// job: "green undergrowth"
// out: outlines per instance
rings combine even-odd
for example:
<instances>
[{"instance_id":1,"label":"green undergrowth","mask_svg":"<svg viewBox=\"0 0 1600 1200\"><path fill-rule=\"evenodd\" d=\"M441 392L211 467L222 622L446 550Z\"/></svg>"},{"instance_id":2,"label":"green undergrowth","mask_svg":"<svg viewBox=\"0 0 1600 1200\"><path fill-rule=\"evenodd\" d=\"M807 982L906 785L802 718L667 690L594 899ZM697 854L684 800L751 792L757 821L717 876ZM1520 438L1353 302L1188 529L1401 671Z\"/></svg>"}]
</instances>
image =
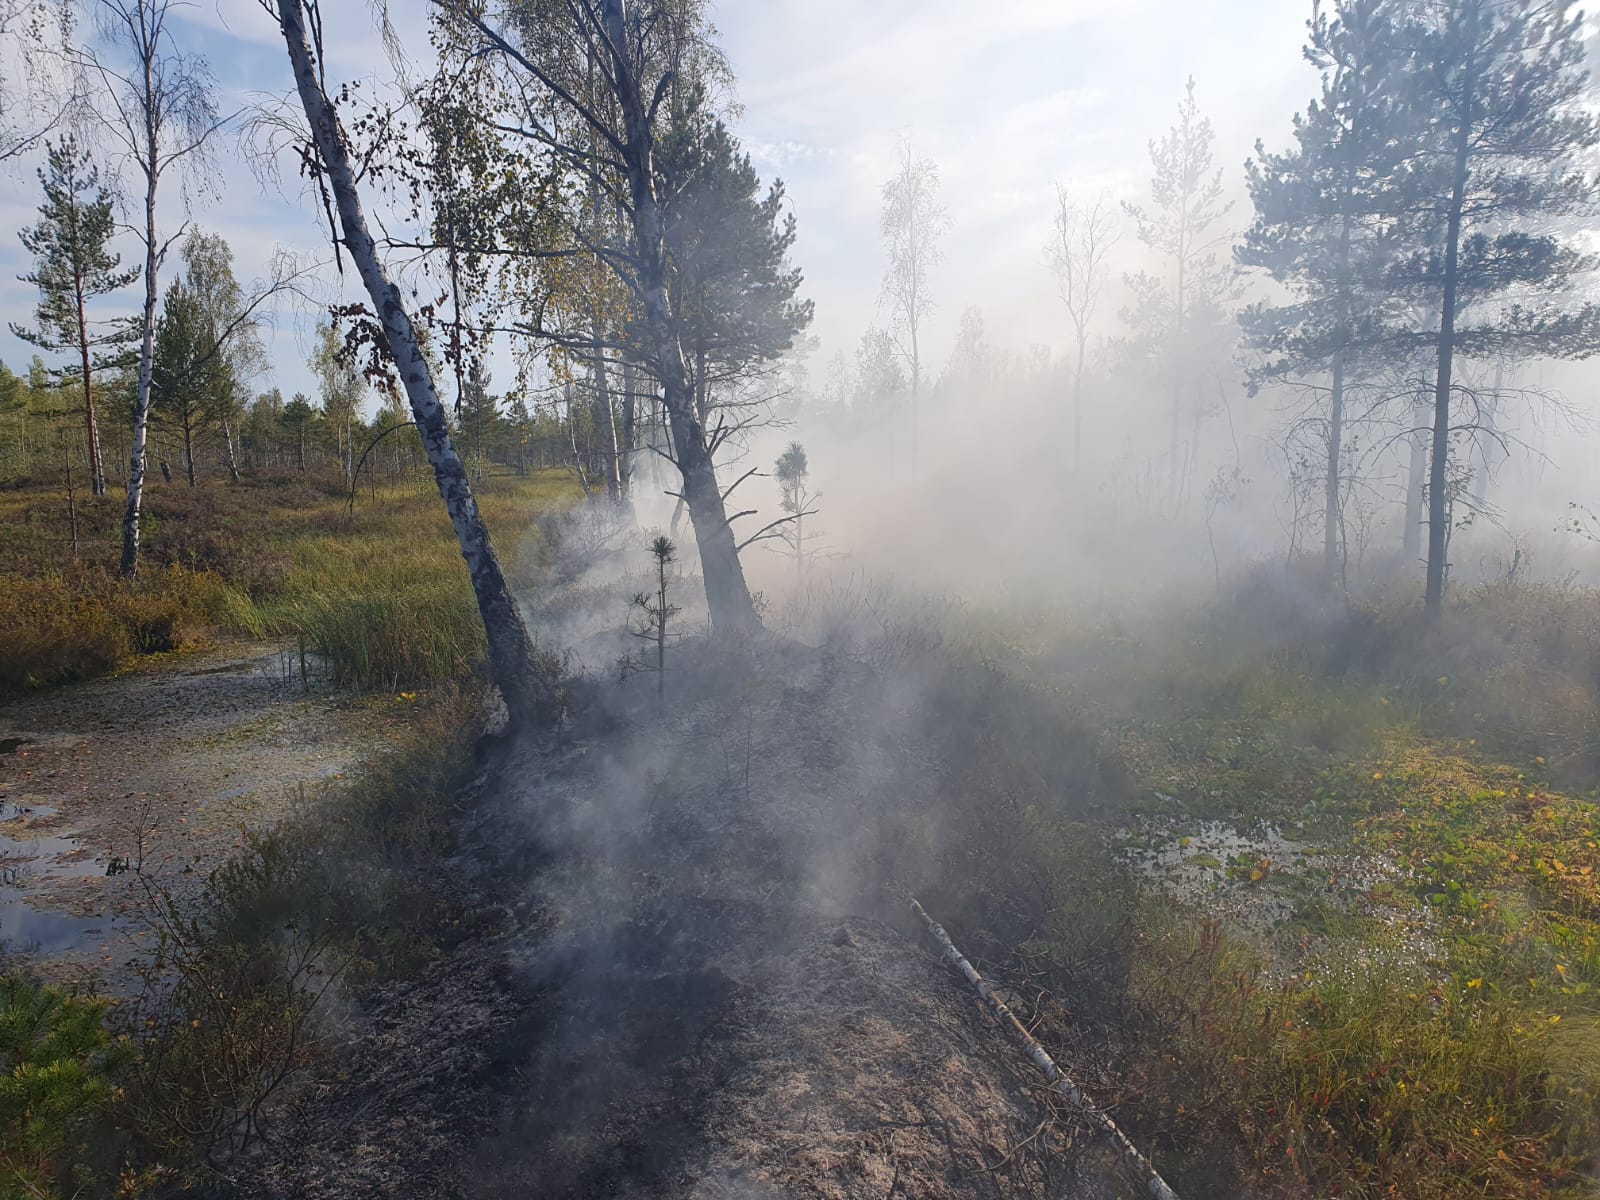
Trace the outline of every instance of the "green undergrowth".
<instances>
[{"instance_id":1,"label":"green undergrowth","mask_svg":"<svg viewBox=\"0 0 1600 1200\"><path fill-rule=\"evenodd\" d=\"M1023 976L1090 1014L1114 1055L1118 1112L1182 1194L1308 1197L1590 1196L1600 1163L1600 770L1600 594L1533 584L1464 593L1437 627L1425 627L1410 608L1354 603L1304 613L1245 598L1193 619L1142 623L1131 617L1009 620L972 636L1039 698L1053 695L1061 718L1096 728L1102 780L1091 807L1046 799L1030 803L1010 872L1042 895L1031 935L1014 950ZM1197 894L1174 892L1153 868L1134 869L1123 847L1174 844L1219 827L1265 843L1269 830L1307 846L1304 862L1276 863L1266 854L1194 855L1214 882Z\"/></svg>"},{"instance_id":2,"label":"green undergrowth","mask_svg":"<svg viewBox=\"0 0 1600 1200\"><path fill-rule=\"evenodd\" d=\"M146 654L199 649L227 636L286 638L321 658L338 682L362 688L395 690L463 679L482 661L484 643L470 586L450 523L432 486L392 485L349 506L335 480L318 485L295 477L191 488L158 485L149 493L140 574L132 581L116 575L121 505L109 499L79 503L79 549L71 550L69 518L59 497L41 488L0 492L0 555L8 565L0 580L0 696L112 672ZM544 551L535 518L570 502L571 483L559 472L490 480L479 492L480 507L508 570L533 571Z\"/></svg>"},{"instance_id":3,"label":"green undergrowth","mask_svg":"<svg viewBox=\"0 0 1600 1200\"><path fill-rule=\"evenodd\" d=\"M205 877L197 896L160 873L138 879L147 892L156 937L136 991L112 1000L72 998L15 977L0 984L0 1058L12 1075L0 1078L0 1197L85 1197L161 1195L207 1185L245 1160L307 1079L335 1069L339 1026L352 1003L388 981L413 977L476 929L478 919L449 888L442 863L455 851L454 803L470 777L484 699L482 691L447 687L413 700L393 746L353 774L302 800L291 815L272 828L243 834L243 848Z\"/></svg>"},{"instance_id":4,"label":"green undergrowth","mask_svg":"<svg viewBox=\"0 0 1600 1200\"><path fill-rule=\"evenodd\" d=\"M37 985L17 975L0 976L0 1197L10 1200L108 1191L116 1181L115 1166L99 1151L105 1116L121 1096L121 1084L133 1055L130 1039L116 1037L105 1027L108 1001L71 995L53 987Z\"/></svg>"}]
</instances>

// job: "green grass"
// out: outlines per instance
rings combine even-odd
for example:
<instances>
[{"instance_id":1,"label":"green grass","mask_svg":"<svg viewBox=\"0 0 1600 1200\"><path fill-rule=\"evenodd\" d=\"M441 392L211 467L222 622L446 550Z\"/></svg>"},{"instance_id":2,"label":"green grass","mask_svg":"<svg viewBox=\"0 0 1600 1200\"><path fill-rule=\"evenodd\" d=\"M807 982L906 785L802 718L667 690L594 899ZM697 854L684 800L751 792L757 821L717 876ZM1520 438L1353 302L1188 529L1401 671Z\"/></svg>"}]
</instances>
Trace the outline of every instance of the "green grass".
<instances>
[{"instance_id":1,"label":"green grass","mask_svg":"<svg viewBox=\"0 0 1600 1200\"><path fill-rule=\"evenodd\" d=\"M482 631L456 540L437 495L417 486L394 486L361 496L352 510L337 494L296 479L189 488L157 485L149 495L144 558L138 580L123 581L114 572L121 504L107 500L81 505L80 552L71 554L65 506L46 489L0 491L0 553L10 566L0 581L0 695L108 673L144 654L202 648L225 634L293 638L325 658L338 681L361 688L401 690L466 677L484 656ZM522 479L493 479L479 494L480 507L508 572L532 572L541 546L534 518L571 501L572 484L559 472Z\"/></svg>"},{"instance_id":2,"label":"green grass","mask_svg":"<svg viewBox=\"0 0 1600 1200\"><path fill-rule=\"evenodd\" d=\"M1013 879L1040 881L1035 919L1017 968L1094 1021L1094 1040L1114 1047L1118 1111L1183 1195L1426 1197L1587 1196L1600 1139L1600 778L1595 750L1600 731L1600 594L1540 585L1463 593L1437 629L1423 629L1409 609L1356 607L1348 614L1270 612L1248 596L1189 619L983 616L964 634L1066 728L1093 727L1107 786L1091 789L1091 804L1039 795L1004 856ZM1288 919L1273 929L1245 923L1220 901L1173 899L1118 865L1118 829L1145 816L1191 826L1213 819L1244 831L1269 824L1333 852L1395 863L1358 885L1219 865L1220 895L1277 894L1290 906ZM970 767L969 803L996 809L1011 799L1017 748L1003 746Z\"/></svg>"}]
</instances>

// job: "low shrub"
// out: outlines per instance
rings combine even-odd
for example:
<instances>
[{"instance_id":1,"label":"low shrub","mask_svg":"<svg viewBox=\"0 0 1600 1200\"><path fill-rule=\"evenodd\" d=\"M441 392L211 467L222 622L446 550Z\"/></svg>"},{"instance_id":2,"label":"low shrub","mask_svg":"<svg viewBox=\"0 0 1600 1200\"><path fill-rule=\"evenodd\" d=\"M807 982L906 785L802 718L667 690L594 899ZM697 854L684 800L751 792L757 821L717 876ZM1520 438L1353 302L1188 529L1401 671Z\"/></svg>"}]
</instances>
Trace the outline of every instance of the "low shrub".
<instances>
[{"instance_id":1,"label":"low shrub","mask_svg":"<svg viewBox=\"0 0 1600 1200\"><path fill-rule=\"evenodd\" d=\"M0 694L96 676L115 669L132 656L193 648L206 644L212 630L249 606L248 600L213 572L195 572L176 565L145 570L136 580L83 572L0 576Z\"/></svg>"},{"instance_id":2,"label":"low shrub","mask_svg":"<svg viewBox=\"0 0 1600 1200\"><path fill-rule=\"evenodd\" d=\"M335 783L273 829L246 834L243 849L207 876L199 900L175 900L159 876L145 881L155 901L157 936L139 1001L121 1012L141 1051L116 1112L119 1124L136 1138L135 1168L198 1178L245 1155L291 1098L306 1069L327 1058L323 1000L335 986L348 997L428 963L471 926L461 906L440 892L438 866L455 847L449 800L465 782L484 698L482 693L442 689L409 717L400 743L348 780Z\"/></svg>"}]
</instances>

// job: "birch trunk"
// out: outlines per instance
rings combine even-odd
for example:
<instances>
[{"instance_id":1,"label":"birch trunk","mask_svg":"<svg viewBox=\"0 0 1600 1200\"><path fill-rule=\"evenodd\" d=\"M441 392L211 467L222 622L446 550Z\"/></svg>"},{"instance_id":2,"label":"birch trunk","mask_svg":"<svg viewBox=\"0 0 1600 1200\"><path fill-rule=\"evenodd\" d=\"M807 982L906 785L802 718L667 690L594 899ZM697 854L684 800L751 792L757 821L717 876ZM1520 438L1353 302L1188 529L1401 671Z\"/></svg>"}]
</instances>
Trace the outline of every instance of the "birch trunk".
<instances>
[{"instance_id":1,"label":"birch trunk","mask_svg":"<svg viewBox=\"0 0 1600 1200\"><path fill-rule=\"evenodd\" d=\"M741 565L701 421L697 415L667 290L662 212L654 189L651 130L640 83L628 50L626 0L602 0L602 19L612 59L611 70L622 112L626 142L624 155L631 201L631 220L638 257L637 285L651 350L659 373L677 464L682 476L682 493L696 534L712 627L722 631L750 630L760 625Z\"/></svg>"},{"instance_id":2,"label":"birch trunk","mask_svg":"<svg viewBox=\"0 0 1600 1200\"><path fill-rule=\"evenodd\" d=\"M160 170L159 140L154 103L147 103L145 109L145 159L141 165L146 178L144 239L146 252L144 268L145 296L142 317L142 331L126 504L123 521L123 534L120 570L123 577L133 577L137 571L140 542L140 520L146 464L153 364L153 343L156 319L159 258L156 225L156 201ZM148 54L144 58L144 97L152 97L156 85L151 58Z\"/></svg>"},{"instance_id":3,"label":"birch trunk","mask_svg":"<svg viewBox=\"0 0 1600 1200\"><path fill-rule=\"evenodd\" d=\"M381 322L469 573L485 630L491 674L504 699L513 722L553 717L557 703L533 666L533 648L526 626L508 587L461 462L450 437L444 411L402 298L380 261L362 209L345 140L336 115L319 82L299 0L279 0L278 13L298 91L338 214L343 244L355 264Z\"/></svg>"},{"instance_id":4,"label":"birch trunk","mask_svg":"<svg viewBox=\"0 0 1600 1200\"><path fill-rule=\"evenodd\" d=\"M634 450L636 434L636 405L634 371L631 362L624 361L622 368L623 390L622 452L619 471L620 483L624 500L631 501Z\"/></svg>"},{"instance_id":5,"label":"birch trunk","mask_svg":"<svg viewBox=\"0 0 1600 1200\"><path fill-rule=\"evenodd\" d=\"M233 434L231 427L231 420L225 415L222 420L222 429L224 437L225 457L225 465L231 481L237 483L241 477L238 465Z\"/></svg>"},{"instance_id":6,"label":"birch trunk","mask_svg":"<svg viewBox=\"0 0 1600 1200\"><path fill-rule=\"evenodd\" d=\"M605 479L608 498L614 505L622 502L621 455L618 432L603 353L597 349L591 359L591 370L594 389L594 415L602 441L601 451L605 458Z\"/></svg>"}]
</instances>

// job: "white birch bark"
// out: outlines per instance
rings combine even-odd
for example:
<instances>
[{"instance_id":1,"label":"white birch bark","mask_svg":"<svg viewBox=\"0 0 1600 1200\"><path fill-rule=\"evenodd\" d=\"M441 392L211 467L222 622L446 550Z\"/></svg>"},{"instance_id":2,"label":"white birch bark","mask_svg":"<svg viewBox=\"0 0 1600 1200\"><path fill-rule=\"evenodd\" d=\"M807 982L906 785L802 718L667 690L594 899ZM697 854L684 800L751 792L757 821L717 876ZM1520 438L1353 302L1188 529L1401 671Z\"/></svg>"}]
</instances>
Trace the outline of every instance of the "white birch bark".
<instances>
[{"instance_id":1,"label":"white birch bark","mask_svg":"<svg viewBox=\"0 0 1600 1200\"><path fill-rule=\"evenodd\" d=\"M278 0L278 18L316 150L338 213L340 242L350 254L380 320L470 576L485 629L492 677L501 691L513 721L553 717L558 706L547 685L534 668L532 643L520 611L511 595L470 486L464 466L450 439L446 418L414 328L397 289L380 260L362 208L345 138L332 105L322 90L300 0Z\"/></svg>"}]
</instances>

